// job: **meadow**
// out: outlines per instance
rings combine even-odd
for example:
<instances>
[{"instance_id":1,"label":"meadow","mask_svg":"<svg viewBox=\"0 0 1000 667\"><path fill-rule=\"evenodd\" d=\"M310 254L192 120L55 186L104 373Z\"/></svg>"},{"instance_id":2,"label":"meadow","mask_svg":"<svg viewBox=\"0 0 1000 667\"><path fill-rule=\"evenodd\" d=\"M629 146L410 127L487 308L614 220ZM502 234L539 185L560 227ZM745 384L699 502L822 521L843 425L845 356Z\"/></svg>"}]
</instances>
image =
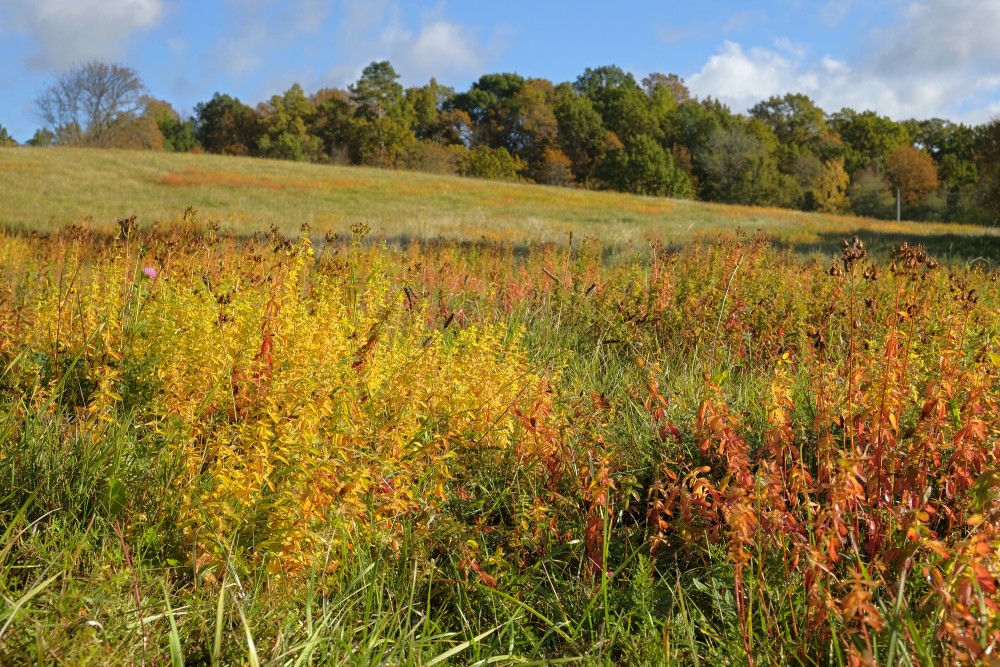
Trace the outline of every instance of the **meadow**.
<instances>
[{"instance_id":1,"label":"meadow","mask_svg":"<svg viewBox=\"0 0 1000 667\"><path fill-rule=\"evenodd\" d=\"M48 233L85 220L95 229L110 231L117 220L135 215L144 229L171 222L190 206L198 210L202 219L218 221L224 234L247 236L276 227L285 235L295 236L301 224L308 224L319 239L328 233L344 233L349 225L360 221L369 224L377 236L392 241L433 238L522 244L552 242L567 244L570 235L592 237L610 246L644 245L656 241L672 246L700 238L714 239L740 228L765 234L774 243L804 253L836 253L842 240L858 234L883 256L904 240L922 244L939 259L958 261L994 257L1000 249L999 230L968 225L879 221L844 215L805 213L783 209L730 206L617 193L509 183L421 173L224 156L69 148L0 148L0 226Z\"/></svg>"},{"instance_id":2,"label":"meadow","mask_svg":"<svg viewBox=\"0 0 1000 667\"><path fill-rule=\"evenodd\" d=\"M1000 309L989 230L869 221L353 169L278 164L209 157L35 151L0 151L4 225L0 249L0 663L96 665L642 664L725 665L995 664L1000 638ZM324 178L354 186L305 187Z\"/></svg>"}]
</instances>

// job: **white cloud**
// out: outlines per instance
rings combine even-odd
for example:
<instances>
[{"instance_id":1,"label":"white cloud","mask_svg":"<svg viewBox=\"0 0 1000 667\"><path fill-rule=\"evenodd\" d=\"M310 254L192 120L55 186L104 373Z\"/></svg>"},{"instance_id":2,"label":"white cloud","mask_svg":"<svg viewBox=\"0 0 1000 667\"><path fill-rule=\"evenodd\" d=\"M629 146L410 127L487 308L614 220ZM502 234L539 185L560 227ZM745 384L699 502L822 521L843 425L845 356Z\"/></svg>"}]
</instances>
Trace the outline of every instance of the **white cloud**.
<instances>
[{"instance_id":1,"label":"white cloud","mask_svg":"<svg viewBox=\"0 0 1000 667\"><path fill-rule=\"evenodd\" d=\"M364 66L372 61L389 59L405 83L423 83L431 77L445 78L469 75L477 76L483 73L487 61L499 50L497 32L486 42L481 42L479 30L446 19L444 2L420 16L418 28L412 29L404 18L404 5L386 0L349 0L345 5L345 19L340 30L342 51L350 60L339 64L328 72L328 80L339 85L356 80Z\"/></svg>"},{"instance_id":2,"label":"white cloud","mask_svg":"<svg viewBox=\"0 0 1000 667\"><path fill-rule=\"evenodd\" d=\"M927 0L922 2L910 2L903 8L898 22L879 31L877 37L883 45L875 53L875 67L881 71L894 74L905 74L948 71L954 72L956 68L995 69L1000 65L1000 40L997 33L1000 28L1000 0Z\"/></svg>"},{"instance_id":3,"label":"white cloud","mask_svg":"<svg viewBox=\"0 0 1000 667\"><path fill-rule=\"evenodd\" d=\"M802 91L805 84L811 83L809 72L802 72L798 61L774 51L762 48L753 48L746 52L740 44L726 40L718 54L712 56L699 72L688 78L689 87L696 95L717 97L738 111L743 111L769 96Z\"/></svg>"},{"instance_id":4,"label":"white cloud","mask_svg":"<svg viewBox=\"0 0 1000 667\"><path fill-rule=\"evenodd\" d=\"M841 61L826 55L817 61L809 59L805 49L790 48L787 40L776 40L774 49L747 48L728 40L688 82L695 95L716 97L741 112L769 96L795 92L805 93L830 113L846 106L859 110L871 109L897 119L941 117L970 122L984 122L995 112L995 99L1000 90L1000 41L995 34L1000 22L1000 0L927 0L903 5L893 28L877 30L871 44Z\"/></svg>"},{"instance_id":5,"label":"white cloud","mask_svg":"<svg viewBox=\"0 0 1000 667\"><path fill-rule=\"evenodd\" d=\"M156 27L164 14L163 0L0 0L0 10L5 10L14 30L28 34L36 43L39 49L29 58L28 65L33 69L47 71L58 70L93 58L111 60L120 58L125 52L129 39L134 33Z\"/></svg>"},{"instance_id":6,"label":"white cloud","mask_svg":"<svg viewBox=\"0 0 1000 667\"><path fill-rule=\"evenodd\" d=\"M788 38L780 37L773 42L776 50L783 53L792 58L801 59L807 55L809 49L805 44L794 42Z\"/></svg>"},{"instance_id":7,"label":"white cloud","mask_svg":"<svg viewBox=\"0 0 1000 667\"><path fill-rule=\"evenodd\" d=\"M431 24L423 26L418 34L409 38L405 38L396 44L395 53L399 54L398 58L401 65L405 64L411 75L424 77L469 73L481 73L482 65L479 48L469 30L457 24L445 21L438 21Z\"/></svg>"}]
</instances>

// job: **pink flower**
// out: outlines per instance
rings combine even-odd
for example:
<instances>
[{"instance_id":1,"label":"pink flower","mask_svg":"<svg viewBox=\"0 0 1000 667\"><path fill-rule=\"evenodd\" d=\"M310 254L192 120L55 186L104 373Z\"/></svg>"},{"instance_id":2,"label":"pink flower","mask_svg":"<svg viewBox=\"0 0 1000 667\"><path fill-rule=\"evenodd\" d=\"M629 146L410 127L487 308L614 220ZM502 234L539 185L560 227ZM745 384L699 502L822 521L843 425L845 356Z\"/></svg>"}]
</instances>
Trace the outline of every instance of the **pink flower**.
<instances>
[{"instance_id":1,"label":"pink flower","mask_svg":"<svg viewBox=\"0 0 1000 667\"><path fill-rule=\"evenodd\" d=\"M152 267L146 267L142 269L142 273L147 276L151 280L156 280L158 273L156 269Z\"/></svg>"}]
</instances>

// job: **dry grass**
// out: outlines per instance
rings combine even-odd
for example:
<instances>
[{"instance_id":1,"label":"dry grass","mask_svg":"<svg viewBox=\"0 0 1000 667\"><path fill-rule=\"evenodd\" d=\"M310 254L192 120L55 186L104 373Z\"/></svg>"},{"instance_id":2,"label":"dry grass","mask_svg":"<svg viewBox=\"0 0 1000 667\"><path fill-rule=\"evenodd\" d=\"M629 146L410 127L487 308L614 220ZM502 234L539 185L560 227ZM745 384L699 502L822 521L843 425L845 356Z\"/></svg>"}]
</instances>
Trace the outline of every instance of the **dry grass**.
<instances>
[{"instance_id":1,"label":"dry grass","mask_svg":"<svg viewBox=\"0 0 1000 667\"><path fill-rule=\"evenodd\" d=\"M344 231L348 224L363 220L385 238L439 237L451 239L525 242L566 240L570 233L617 244L658 239L671 243L728 233L737 229L758 230L780 243L806 251L832 251L843 238L857 233L878 245L892 245L904 238L922 242L944 259L992 256L1000 240L996 231L961 225L878 221L848 216L809 214L788 210L719 205L601 192L493 182L418 173L306 164L221 156L96 150L0 148L0 224L44 231L54 230L88 217L99 227L112 225L118 218L137 214L142 225L176 220L188 206L198 209L201 218L217 219L225 230L244 235L274 226L290 234L306 221L319 234Z\"/></svg>"}]
</instances>

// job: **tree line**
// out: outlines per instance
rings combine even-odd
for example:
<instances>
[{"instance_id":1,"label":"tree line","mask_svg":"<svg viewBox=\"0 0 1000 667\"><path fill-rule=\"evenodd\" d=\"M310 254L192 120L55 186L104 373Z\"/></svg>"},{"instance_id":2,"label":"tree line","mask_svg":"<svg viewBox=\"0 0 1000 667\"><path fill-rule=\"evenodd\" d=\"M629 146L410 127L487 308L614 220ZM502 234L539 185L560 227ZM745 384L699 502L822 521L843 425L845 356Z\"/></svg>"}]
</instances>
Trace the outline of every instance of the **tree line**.
<instances>
[{"instance_id":1,"label":"tree line","mask_svg":"<svg viewBox=\"0 0 1000 667\"><path fill-rule=\"evenodd\" d=\"M573 81L560 83L508 73L485 74L463 92L434 81L405 89L389 61L372 62L348 89L326 88L307 94L299 84L254 106L221 92L195 106L193 118L182 118L168 102L150 97L137 73L130 68L96 61L68 70L38 96L36 106L44 125L27 143L36 146L61 145L204 152L326 163L365 165L729 203L855 214L884 218L895 217L898 198L906 218L1000 224L1000 118L976 127L940 119L897 121L874 112L849 109L827 114L806 95L791 93L762 101L741 115L714 98L695 98L677 75L653 73L639 81L616 65L587 69ZM0 126L0 145L14 142Z\"/></svg>"}]
</instances>

